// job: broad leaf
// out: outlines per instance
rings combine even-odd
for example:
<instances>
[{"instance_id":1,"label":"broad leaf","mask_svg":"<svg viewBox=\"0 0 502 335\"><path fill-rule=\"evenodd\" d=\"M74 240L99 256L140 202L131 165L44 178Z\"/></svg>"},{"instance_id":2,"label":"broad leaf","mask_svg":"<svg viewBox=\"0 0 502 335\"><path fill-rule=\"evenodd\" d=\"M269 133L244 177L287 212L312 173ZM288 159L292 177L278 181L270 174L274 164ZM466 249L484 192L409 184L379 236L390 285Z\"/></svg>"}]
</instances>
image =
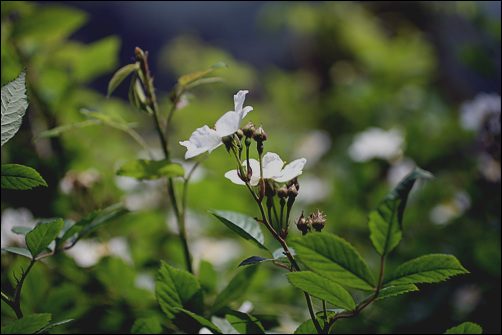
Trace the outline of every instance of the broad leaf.
<instances>
[{"instance_id":1,"label":"broad leaf","mask_svg":"<svg viewBox=\"0 0 502 335\"><path fill-rule=\"evenodd\" d=\"M179 312L176 307L188 310L201 315L203 303L203 294L199 283L193 275L185 271L176 269L161 260L161 266L156 276L156 281L155 292L157 300L162 309L169 319L175 318L175 314Z\"/></svg>"},{"instance_id":2,"label":"broad leaf","mask_svg":"<svg viewBox=\"0 0 502 335\"><path fill-rule=\"evenodd\" d=\"M51 329L56 327L73 321L73 319L68 319L61 321L49 324L49 325L44 327L36 332L36 334L40 334L49 333L48 331Z\"/></svg>"},{"instance_id":3,"label":"broad leaf","mask_svg":"<svg viewBox=\"0 0 502 335\"><path fill-rule=\"evenodd\" d=\"M432 254L423 256L417 258L402 264L395 269L385 283L387 285L396 285L420 283L434 283L446 280L453 276L460 274L469 273L454 256L442 254Z\"/></svg>"},{"instance_id":4,"label":"broad leaf","mask_svg":"<svg viewBox=\"0 0 502 335\"><path fill-rule=\"evenodd\" d=\"M236 300L241 297L245 293L251 282L254 276L257 267L246 267L241 270L229 283L223 290L216 298L214 303L211 309L214 312L216 312L230 303Z\"/></svg>"},{"instance_id":5,"label":"broad leaf","mask_svg":"<svg viewBox=\"0 0 502 335\"><path fill-rule=\"evenodd\" d=\"M58 235L64 225L64 221L61 218L54 221L48 222L44 222L39 224L31 231L27 234L25 240L27 246L31 253L33 258L37 257Z\"/></svg>"},{"instance_id":6,"label":"broad leaf","mask_svg":"<svg viewBox=\"0 0 502 335\"><path fill-rule=\"evenodd\" d=\"M393 296L398 296L396 295L407 293L407 292L418 291L418 288L413 284L403 284L405 285L389 286L381 288L378 296L374 301L380 300ZM374 294L369 295L369 296L359 303L359 305L361 305L365 303L372 298Z\"/></svg>"},{"instance_id":7,"label":"broad leaf","mask_svg":"<svg viewBox=\"0 0 502 335\"><path fill-rule=\"evenodd\" d=\"M417 167L390 192L388 193L381 204L373 211L369 215L369 222L370 238L377 252L381 255L385 255L391 252L399 243L402 237L402 226L403 214L406 204L408 196L415 182L419 178L429 178L433 176L430 173Z\"/></svg>"},{"instance_id":8,"label":"broad leaf","mask_svg":"<svg viewBox=\"0 0 502 335\"><path fill-rule=\"evenodd\" d=\"M225 317L236 330L241 334L264 334L265 331L260 321L255 317L249 314L244 313L232 310L225 315Z\"/></svg>"},{"instance_id":9,"label":"broad leaf","mask_svg":"<svg viewBox=\"0 0 502 335\"><path fill-rule=\"evenodd\" d=\"M209 211L219 220L229 228L240 236L249 241L260 248L265 250L270 253L264 245L264 237L258 222L254 219L246 215L234 212L228 211L216 211Z\"/></svg>"},{"instance_id":10,"label":"broad leaf","mask_svg":"<svg viewBox=\"0 0 502 335\"><path fill-rule=\"evenodd\" d=\"M482 334L482 328L478 325L474 323L470 322L465 322L457 326L451 328L447 330L444 334Z\"/></svg>"},{"instance_id":11,"label":"broad leaf","mask_svg":"<svg viewBox=\"0 0 502 335\"><path fill-rule=\"evenodd\" d=\"M294 334L316 334L318 333L316 329L312 320L313 319L309 319L304 322L295 330ZM319 315L315 317L318 321L321 327L325 326L324 325L324 320L321 318L323 317Z\"/></svg>"},{"instance_id":12,"label":"broad leaf","mask_svg":"<svg viewBox=\"0 0 502 335\"><path fill-rule=\"evenodd\" d=\"M11 229L12 232L19 235L25 235L30 232L33 228L32 227L16 226Z\"/></svg>"},{"instance_id":13,"label":"broad leaf","mask_svg":"<svg viewBox=\"0 0 502 335\"><path fill-rule=\"evenodd\" d=\"M107 96L108 98L111 94L126 77L133 72L139 69L139 63L137 62L135 63L126 65L118 70L113 76L108 85L108 89Z\"/></svg>"},{"instance_id":14,"label":"broad leaf","mask_svg":"<svg viewBox=\"0 0 502 335\"><path fill-rule=\"evenodd\" d=\"M222 331L216 326L211 322L203 317L187 310L177 307L175 307L175 309L184 313L191 317L194 320L202 327L206 327L207 328L214 333L221 334L222 334Z\"/></svg>"},{"instance_id":15,"label":"broad leaf","mask_svg":"<svg viewBox=\"0 0 502 335\"><path fill-rule=\"evenodd\" d=\"M185 86L206 75L221 67L228 67L226 63L225 63L221 61L208 68L208 69L189 74L183 76L178 79L178 84L181 86Z\"/></svg>"},{"instance_id":16,"label":"broad leaf","mask_svg":"<svg viewBox=\"0 0 502 335\"><path fill-rule=\"evenodd\" d=\"M31 334L36 332L44 327L48 325L51 319L51 314L47 313L40 314L33 314L25 316L6 325L1 327L1 334Z\"/></svg>"},{"instance_id":17,"label":"broad leaf","mask_svg":"<svg viewBox=\"0 0 502 335\"><path fill-rule=\"evenodd\" d=\"M44 186L48 186L44 179L40 175L35 169L23 165L15 164L5 164L1 166L1 186L2 188L18 190L27 190L40 185Z\"/></svg>"},{"instance_id":18,"label":"broad leaf","mask_svg":"<svg viewBox=\"0 0 502 335\"><path fill-rule=\"evenodd\" d=\"M16 247L2 247L1 250L5 250L6 251L24 256L31 259L32 258L32 254L31 253L28 249L24 248Z\"/></svg>"},{"instance_id":19,"label":"broad leaf","mask_svg":"<svg viewBox=\"0 0 502 335\"><path fill-rule=\"evenodd\" d=\"M294 247L300 260L308 267L318 274L342 285L358 289L367 290L373 290L376 285L375 280L366 263L355 249L346 241L340 237L332 234L313 233L293 240L290 242Z\"/></svg>"},{"instance_id":20,"label":"broad leaf","mask_svg":"<svg viewBox=\"0 0 502 335\"><path fill-rule=\"evenodd\" d=\"M273 261L273 259L269 259L263 258L256 256L252 256L243 261L239 264L239 268L241 266L250 265L267 261Z\"/></svg>"},{"instance_id":21,"label":"broad leaf","mask_svg":"<svg viewBox=\"0 0 502 335\"><path fill-rule=\"evenodd\" d=\"M26 70L23 70L17 78L1 87L1 147L16 134L20 127L22 122L22 119L28 107L28 98L26 94Z\"/></svg>"},{"instance_id":22,"label":"broad leaf","mask_svg":"<svg viewBox=\"0 0 502 335\"><path fill-rule=\"evenodd\" d=\"M322 277L312 272L304 271L302 272L294 272L286 274L290 283L294 286L302 290L315 297L330 303L335 306L350 310L355 310L356 304L351 295L340 285L332 281Z\"/></svg>"},{"instance_id":23,"label":"broad leaf","mask_svg":"<svg viewBox=\"0 0 502 335\"><path fill-rule=\"evenodd\" d=\"M139 180L146 179L158 179L164 177L179 177L184 176L185 173L183 168L180 164L171 162L170 160L166 159L158 161L155 161L143 159L132 161L125 164L115 173L121 176L133 177Z\"/></svg>"}]
</instances>

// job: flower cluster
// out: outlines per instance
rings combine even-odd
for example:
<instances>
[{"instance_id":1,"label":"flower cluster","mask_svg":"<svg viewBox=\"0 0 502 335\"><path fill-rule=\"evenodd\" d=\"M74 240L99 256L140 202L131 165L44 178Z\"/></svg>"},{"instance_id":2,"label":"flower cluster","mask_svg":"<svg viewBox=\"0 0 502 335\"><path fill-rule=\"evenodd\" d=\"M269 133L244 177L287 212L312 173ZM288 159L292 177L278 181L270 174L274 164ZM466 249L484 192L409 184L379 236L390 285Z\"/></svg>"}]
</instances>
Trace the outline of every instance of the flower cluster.
<instances>
[{"instance_id":1,"label":"flower cluster","mask_svg":"<svg viewBox=\"0 0 502 335\"><path fill-rule=\"evenodd\" d=\"M309 217L304 217L303 211L296 224L298 229L305 235L313 229L319 232L323 229L326 223L326 215L317 208L315 213L310 213Z\"/></svg>"}]
</instances>

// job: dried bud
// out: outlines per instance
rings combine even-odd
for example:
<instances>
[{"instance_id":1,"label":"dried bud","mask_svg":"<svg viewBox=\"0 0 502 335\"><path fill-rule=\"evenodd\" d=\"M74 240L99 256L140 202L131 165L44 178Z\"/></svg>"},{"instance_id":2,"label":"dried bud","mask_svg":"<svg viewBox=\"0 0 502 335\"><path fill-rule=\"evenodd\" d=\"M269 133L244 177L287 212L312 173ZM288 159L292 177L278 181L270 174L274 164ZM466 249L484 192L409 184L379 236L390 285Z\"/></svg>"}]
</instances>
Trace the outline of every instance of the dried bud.
<instances>
[{"instance_id":1,"label":"dried bud","mask_svg":"<svg viewBox=\"0 0 502 335\"><path fill-rule=\"evenodd\" d=\"M268 136L266 132L264 130L261 124L254 132L253 135L253 139L257 142L263 142L267 140Z\"/></svg>"},{"instance_id":2,"label":"dried bud","mask_svg":"<svg viewBox=\"0 0 502 335\"><path fill-rule=\"evenodd\" d=\"M312 228L319 232L323 229L326 223L326 215L318 209L315 210L317 210L316 213L311 213L310 216Z\"/></svg>"},{"instance_id":3,"label":"dried bud","mask_svg":"<svg viewBox=\"0 0 502 335\"><path fill-rule=\"evenodd\" d=\"M255 126L251 123L253 122L248 122L242 129L243 133L246 137L247 138L251 138L253 135L255 131Z\"/></svg>"},{"instance_id":4,"label":"dried bud","mask_svg":"<svg viewBox=\"0 0 502 335\"><path fill-rule=\"evenodd\" d=\"M296 224L297 228L301 231L303 235L306 235L308 231L312 230L311 229L311 225L310 220L304 217L303 212L302 213Z\"/></svg>"}]
</instances>

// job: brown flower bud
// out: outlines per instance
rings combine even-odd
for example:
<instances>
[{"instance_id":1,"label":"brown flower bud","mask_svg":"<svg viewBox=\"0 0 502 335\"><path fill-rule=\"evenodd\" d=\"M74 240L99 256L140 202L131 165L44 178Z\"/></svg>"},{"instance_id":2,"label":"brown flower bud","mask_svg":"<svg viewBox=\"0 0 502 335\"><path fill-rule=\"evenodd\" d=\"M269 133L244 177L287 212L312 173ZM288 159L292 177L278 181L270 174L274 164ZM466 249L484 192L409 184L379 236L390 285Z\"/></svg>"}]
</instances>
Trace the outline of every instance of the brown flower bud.
<instances>
[{"instance_id":1,"label":"brown flower bud","mask_svg":"<svg viewBox=\"0 0 502 335\"><path fill-rule=\"evenodd\" d=\"M326 223L326 215L317 208L315 213L311 213L310 215L311 223L312 228L319 232L323 229Z\"/></svg>"}]
</instances>

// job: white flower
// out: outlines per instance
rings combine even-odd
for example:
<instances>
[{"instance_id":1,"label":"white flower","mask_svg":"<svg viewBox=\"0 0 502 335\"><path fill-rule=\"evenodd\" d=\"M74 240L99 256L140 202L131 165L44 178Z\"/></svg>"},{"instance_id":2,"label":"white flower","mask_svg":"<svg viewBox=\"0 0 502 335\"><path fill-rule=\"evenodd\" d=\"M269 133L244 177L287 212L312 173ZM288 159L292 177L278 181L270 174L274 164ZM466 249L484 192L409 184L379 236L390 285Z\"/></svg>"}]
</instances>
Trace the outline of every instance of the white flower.
<instances>
[{"instance_id":1,"label":"white flower","mask_svg":"<svg viewBox=\"0 0 502 335\"><path fill-rule=\"evenodd\" d=\"M245 96L249 91L247 90L240 90L234 97L234 111L229 111L219 118L213 130L206 125L195 130L190 137L189 140L178 142L187 148L185 159L189 159L207 151L210 153L223 143L222 138L236 132L239 128L243 118L254 108L250 106L243 107Z\"/></svg>"},{"instance_id":2,"label":"white flower","mask_svg":"<svg viewBox=\"0 0 502 335\"><path fill-rule=\"evenodd\" d=\"M376 158L391 160L402 153L404 145L404 137L400 130L394 129L387 131L376 127L372 127L363 132L355 135L353 142L349 148L349 155L354 161L361 162L367 161Z\"/></svg>"},{"instance_id":3,"label":"white flower","mask_svg":"<svg viewBox=\"0 0 502 335\"><path fill-rule=\"evenodd\" d=\"M268 179L272 179L278 182L286 182L302 174L302 170L307 160L304 158L298 159L290 163L283 168L284 163L277 154L269 152L263 156L263 178ZM260 162L254 159L248 160L252 170L252 175L250 179L250 183L252 186L256 186L261 178L260 171ZM230 170L224 176L236 184L245 185L245 183L240 179L236 170ZM247 166L246 160L242 165Z\"/></svg>"}]
</instances>

